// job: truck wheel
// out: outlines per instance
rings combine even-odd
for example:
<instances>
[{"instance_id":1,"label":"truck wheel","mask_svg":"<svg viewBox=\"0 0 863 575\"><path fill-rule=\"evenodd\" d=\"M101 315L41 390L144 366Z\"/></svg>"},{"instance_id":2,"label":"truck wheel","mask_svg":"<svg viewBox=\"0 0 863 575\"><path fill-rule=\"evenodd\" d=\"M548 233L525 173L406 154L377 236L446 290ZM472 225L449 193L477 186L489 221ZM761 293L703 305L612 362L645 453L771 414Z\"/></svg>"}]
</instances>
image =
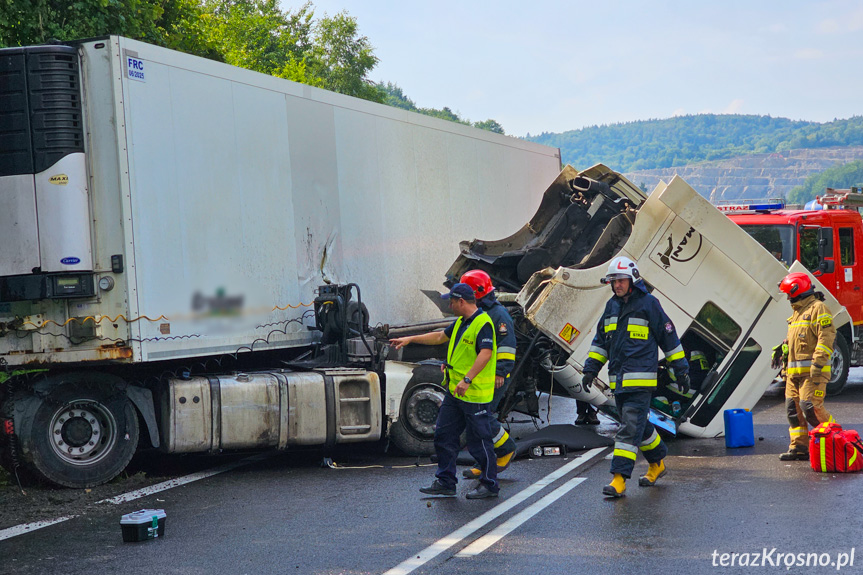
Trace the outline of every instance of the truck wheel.
<instances>
[{"instance_id":1,"label":"truck wheel","mask_svg":"<svg viewBox=\"0 0 863 575\"><path fill-rule=\"evenodd\" d=\"M135 452L139 437L138 415L124 392L116 388L73 383L67 381L49 390L46 396L42 397L29 429L19 435L28 466L38 476L63 487L86 488L102 484L116 477L127 465Z\"/></svg>"},{"instance_id":2,"label":"truck wheel","mask_svg":"<svg viewBox=\"0 0 863 575\"><path fill-rule=\"evenodd\" d=\"M841 333L837 333L834 344L834 349L831 358L831 378L827 385L826 390L828 396L840 394L846 383L850 366L850 350L847 341Z\"/></svg>"},{"instance_id":3,"label":"truck wheel","mask_svg":"<svg viewBox=\"0 0 863 575\"><path fill-rule=\"evenodd\" d=\"M419 365L415 369L403 395L398 419L390 429L389 437L393 444L407 455L416 456L432 455L435 451L433 442L436 419L446 393L442 386L443 374L437 365Z\"/></svg>"}]
</instances>

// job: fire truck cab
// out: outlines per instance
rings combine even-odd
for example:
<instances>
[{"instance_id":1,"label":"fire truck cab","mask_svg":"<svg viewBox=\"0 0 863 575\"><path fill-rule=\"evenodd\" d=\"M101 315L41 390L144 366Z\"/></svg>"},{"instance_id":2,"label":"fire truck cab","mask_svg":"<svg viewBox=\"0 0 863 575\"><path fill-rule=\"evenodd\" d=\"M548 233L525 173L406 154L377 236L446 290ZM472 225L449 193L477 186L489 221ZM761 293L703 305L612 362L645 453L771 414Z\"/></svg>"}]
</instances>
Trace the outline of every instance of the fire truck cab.
<instances>
[{"instance_id":1,"label":"fire truck cab","mask_svg":"<svg viewBox=\"0 0 863 575\"><path fill-rule=\"evenodd\" d=\"M828 394L838 394L846 384L849 367L863 365L863 346L858 328L863 322L863 220L858 210L863 206L863 189L836 190L828 188L825 195L806 205L805 209L788 209L783 201L749 202L717 206L776 258L789 267L797 260L827 288L847 310L853 320L838 330L833 356L833 376L827 387Z\"/></svg>"}]
</instances>

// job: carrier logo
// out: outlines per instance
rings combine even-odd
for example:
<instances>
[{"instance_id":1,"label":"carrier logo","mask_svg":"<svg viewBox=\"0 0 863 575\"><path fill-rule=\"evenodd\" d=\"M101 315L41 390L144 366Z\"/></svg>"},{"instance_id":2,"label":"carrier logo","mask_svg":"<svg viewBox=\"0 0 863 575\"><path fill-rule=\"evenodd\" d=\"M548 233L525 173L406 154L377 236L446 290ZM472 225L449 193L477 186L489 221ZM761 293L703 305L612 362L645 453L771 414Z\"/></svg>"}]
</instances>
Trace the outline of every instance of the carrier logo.
<instances>
[{"instance_id":1,"label":"carrier logo","mask_svg":"<svg viewBox=\"0 0 863 575\"><path fill-rule=\"evenodd\" d=\"M672 261L683 263L691 260L697 256L702 246L702 235L691 226L682 239L675 245L672 233L667 238L668 246L664 252L658 252L657 254L665 269L669 268Z\"/></svg>"},{"instance_id":2,"label":"carrier logo","mask_svg":"<svg viewBox=\"0 0 863 575\"><path fill-rule=\"evenodd\" d=\"M60 174L49 177L49 184L60 185L67 185L69 181L68 175L64 174Z\"/></svg>"},{"instance_id":3,"label":"carrier logo","mask_svg":"<svg viewBox=\"0 0 863 575\"><path fill-rule=\"evenodd\" d=\"M76 257L67 257L60 260L61 264L68 265L74 265L80 263L80 259Z\"/></svg>"},{"instance_id":4,"label":"carrier logo","mask_svg":"<svg viewBox=\"0 0 863 575\"><path fill-rule=\"evenodd\" d=\"M224 288L221 287L216 290L215 296L209 297L197 292L193 295L191 308L195 312L203 312L212 316L222 316L237 315L241 313L243 307L244 299L244 295L228 296Z\"/></svg>"},{"instance_id":5,"label":"carrier logo","mask_svg":"<svg viewBox=\"0 0 863 575\"><path fill-rule=\"evenodd\" d=\"M129 79L145 82L144 62L139 59L131 57L127 57L127 75Z\"/></svg>"}]
</instances>

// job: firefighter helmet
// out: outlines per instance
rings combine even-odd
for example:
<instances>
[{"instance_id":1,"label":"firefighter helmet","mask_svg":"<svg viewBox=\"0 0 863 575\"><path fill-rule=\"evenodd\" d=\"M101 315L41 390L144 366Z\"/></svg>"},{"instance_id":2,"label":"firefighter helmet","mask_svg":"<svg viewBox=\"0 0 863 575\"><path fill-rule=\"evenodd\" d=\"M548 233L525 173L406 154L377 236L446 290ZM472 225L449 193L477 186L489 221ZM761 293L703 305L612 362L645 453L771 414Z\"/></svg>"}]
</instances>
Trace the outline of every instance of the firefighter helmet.
<instances>
[{"instance_id":1,"label":"firefighter helmet","mask_svg":"<svg viewBox=\"0 0 863 575\"><path fill-rule=\"evenodd\" d=\"M634 282L640 278L640 274L637 267L636 263L627 257L623 256L618 256L611 260L608 267L607 275L600 282L604 284L610 284L615 279L624 279L629 278Z\"/></svg>"},{"instance_id":2,"label":"firefighter helmet","mask_svg":"<svg viewBox=\"0 0 863 575\"><path fill-rule=\"evenodd\" d=\"M793 272L785 276L779 284L780 291L786 294L790 298L795 298L806 292L812 290L813 285L809 276L802 272Z\"/></svg>"},{"instance_id":3,"label":"firefighter helmet","mask_svg":"<svg viewBox=\"0 0 863 575\"><path fill-rule=\"evenodd\" d=\"M486 296L494 290L490 276L484 271L478 269L474 269L463 274L460 279L460 282L468 284L473 290L477 300L481 299Z\"/></svg>"}]
</instances>

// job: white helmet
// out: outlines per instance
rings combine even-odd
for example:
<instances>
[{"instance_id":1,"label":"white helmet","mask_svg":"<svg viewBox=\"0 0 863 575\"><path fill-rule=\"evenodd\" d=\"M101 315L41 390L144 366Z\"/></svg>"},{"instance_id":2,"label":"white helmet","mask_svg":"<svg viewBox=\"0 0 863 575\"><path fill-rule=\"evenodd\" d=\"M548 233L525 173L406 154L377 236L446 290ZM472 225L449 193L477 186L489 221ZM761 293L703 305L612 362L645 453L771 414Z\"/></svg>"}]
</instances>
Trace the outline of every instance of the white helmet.
<instances>
[{"instance_id":1,"label":"white helmet","mask_svg":"<svg viewBox=\"0 0 863 575\"><path fill-rule=\"evenodd\" d=\"M640 274L634 261L624 256L618 256L610 261L607 274L600 282L604 284L610 284L612 280L628 278L634 282L640 279Z\"/></svg>"}]
</instances>

